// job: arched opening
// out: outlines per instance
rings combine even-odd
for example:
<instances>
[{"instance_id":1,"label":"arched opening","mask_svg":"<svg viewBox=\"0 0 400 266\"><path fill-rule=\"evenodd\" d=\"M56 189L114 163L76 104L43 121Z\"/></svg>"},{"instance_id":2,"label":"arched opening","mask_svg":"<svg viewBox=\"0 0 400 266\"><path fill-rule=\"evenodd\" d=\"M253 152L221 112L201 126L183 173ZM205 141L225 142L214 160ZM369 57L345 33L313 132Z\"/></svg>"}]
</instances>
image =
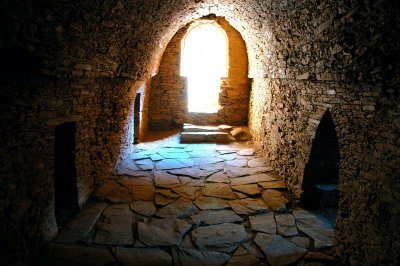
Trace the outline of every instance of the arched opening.
<instances>
[{"instance_id":1,"label":"arched opening","mask_svg":"<svg viewBox=\"0 0 400 266\"><path fill-rule=\"evenodd\" d=\"M332 117L328 109L323 116L316 132L313 142L309 160L305 168L302 188L303 192L301 198L301 206L307 209L317 210L333 224L335 225L338 206L338 191L337 187L339 172L339 165L340 161L339 146L335 128Z\"/></svg>"},{"instance_id":2,"label":"arched opening","mask_svg":"<svg viewBox=\"0 0 400 266\"><path fill-rule=\"evenodd\" d=\"M221 29L215 21L203 21L193 24L182 41L181 76L186 76L188 79L188 111L191 113L216 113L220 107L219 104L219 98L221 78L227 76L228 62L228 43L226 35L223 29Z\"/></svg>"}]
</instances>

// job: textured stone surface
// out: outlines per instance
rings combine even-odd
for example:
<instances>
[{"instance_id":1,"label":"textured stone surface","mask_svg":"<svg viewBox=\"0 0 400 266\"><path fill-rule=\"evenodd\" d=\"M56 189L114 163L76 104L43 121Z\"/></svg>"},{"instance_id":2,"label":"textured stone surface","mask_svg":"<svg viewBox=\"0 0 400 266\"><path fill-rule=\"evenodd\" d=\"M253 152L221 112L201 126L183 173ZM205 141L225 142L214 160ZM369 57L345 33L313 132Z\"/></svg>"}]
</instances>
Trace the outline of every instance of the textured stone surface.
<instances>
[{"instance_id":1,"label":"textured stone surface","mask_svg":"<svg viewBox=\"0 0 400 266\"><path fill-rule=\"evenodd\" d=\"M243 219L232 211L230 210L205 210L193 216L191 216L193 223L198 224L203 223L209 225L219 224L224 223L239 222L243 221Z\"/></svg>"},{"instance_id":2,"label":"textured stone surface","mask_svg":"<svg viewBox=\"0 0 400 266\"><path fill-rule=\"evenodd\" d=\"M181 175L188 176L194 178L203 178L208 176L212 174L212 172L207 171L196 168L185 168L181 169L169 170L168 172L175 175Z\"/></svg>"},{"instance_id":3,"label":"textured stone surface","mask_svg":"<svg viewBox=\"0 0 400 266\"><path fill-rule=\"evenodd\" d=\"M227 264L227 266L234 266L253 265L260 265L260 260L256 257L250 254L246 255L233 256Z\"/></svg>"},{"instance_id":4,"label":"textured stone surface","mask_svg":"<svg viewBox=\"0 0 400 266\"><path fill-rule=\"evenodd\" d=\"M226 162L227 165L237 167L242 167L247 166L247 160L242 160L238 159L236 160L231 160Z\"/></svg>"},{"instance_id":5,"label":"textured stone surface","mask_svg":"<svg viewBox=\"0 0 400 266\"><path fill-rule=\"evenodd\" d=\"M240 185L236 186L232 185L231 188L234 190L245 193L246 194L253 196L259 194L260 194L260 190L257 184L251 184L249 185Z\"/></svg>"},{"instance_id":6,"label":"textured stone surface","mask_svg":"<svg viewBox=\"0 0 400 266\"><path fill-rule=\"evenodd\" d=\"M237 177L250 175L254 175L258 173L271 172L273 169L269 167L261 167L247 168L239 167L229 166L227 170L228 176L231 177ZM264 173L263 176L266 176Z\"/></svg>"},{"instance_id":7,"label":"textured stone surface","mask_svg":"<svg viewBox=\"0 0 400 266\"><path fill-rule=\"evenodd\" d=\"M116 262L111 253L106 249L81 246L77 246L55 245L53 252L52 257L48 263L51 265L94 265L99 266L104 265L108 263L116 263Z\"/></svg>"},{"instance_id":8,"label":"textured stone surface","mask_svg":"<svg viewBox=\"0 0 400 266\"><path fill-rule=\"evenodd\" d=\"M211 265L215 266L222 265L231 258L230 256L224 253L208 251L199 251L191 249L180 249L174 248L172 252L174 260L175 265L183 266L190 265Z\"/></svg>"},{"instance_id":9,"label":"textured stone surface","mask_svg":"<svg viewBox=\"0 0 400 266\"><path fill-rule=\"evenodd\" d=\"M259 185L263 187L265 189L285 189L286 187L283 181L272 181L268 182L260 182Z\"/></svg>"},{"instance_id":10,"label":"textured stone surface","mask_svg":"<svg viewBox=\"0 0 400 266\"><path fill-rule=\"evenodd\" d=\"M193 161L189 159L165 159L163 160L162 160L156 164L156 169L162 170L169 169L177 169L182 168L189 167L194 165L194 161Z\"/></svg>"},{"instance_id":11,"label":"textured stone surface","mask_svg":"<svg viewBox=\"0 0 400 266\"><path fill-rule=\"evenodd\" d=\"M154 199L155 190L154 186L131 186L130 185L129 190L132 195L134 200L138 200L153 201Z\"/></svg>"},{"instance_id":12,"label":"textured stone surface","mask_svg":"<svg viewBox=\"0 0 400 266\"><path fill-rule=\"evenodd\" d=\"M272 265L287 265L295 262L303 256L307 251L307 250L292 243L287 241L280 236L271 234L258 233L253 241L258 245L265 255L268 261Z\"/></svg>"},{"instance_id":13,"label":"textured stone surface","mask_svg":"<svg viewBox=\"0 0 400 266\"><path fill-rule=\"evenodd\" d=\"M172 203L160 209L156 212L156 216L163 218L184 218L190 216L192 212L196 210L197 208L189 201L181 200L177 200Z\"/></svg>"},{"instance_id":14,"label":"textured stone surface","mask_svg":"<svg viewBox=\"0 0 400 266\"><path fill-rule=\"evenodd\" d=\"M276 190L268 189L269 190L264 190L262 193L262 197L264 201L271 210L278 211L285 210L286 208L286 204L288 201L282 194L281 192Z\"/></svg>"},{"instance_id":15,"label":"textured stone surface","mask_svg":"<svg viewBox=\"0 0 400 266\"><path fill-rule=\"evenodd\" d=\"M119 262L120 262L124 265L173 265L171 256L166 252L159 249L153 248L127 248L117 247L115 253L115 255Z\"/></svg>"},{"instance_id":16,"label":"textured stone surface","mask_svg":"<svg viewBox=\"0 0 400 266\"><path fill-rule=\"evenodd\" d=\"M202 210L213 210L224 209L229 207L229 204L224 200L219 198L209 197L198 197L194 202L194 204Z\"/></svg>"},{"instance_id":17,"label":"textured stone surface","mask_svg":"<svg viewBox=\"0 0 400 266\"><path fill-rule=\"evenodd\" d=\"M295 244L296 245L307 249L310 248L310 242L311 244L310 238L301 236L294 236L288 239L287 240Z\"/></svg>"},{"instance_id":18,"label":"textured stone surface","mask_svg":"<svg viewBox=\"0 0 400 266\"><path fill-rule=\"evenodd\" d=\"M223 223L225 224L207 226L198 228L193 230L191 234L194 242L200 250L204 250L208 248L221 248L236 245L248 239L248 236L243 226L235 224L229 223Z\"/></svg>"},{"instance_id":19,"label":"textured stone surface","mask_svg":"<svg viewBox=\"0 0 400 266\"><path fill-rule=\"evenodd\" d=\"M75 219L68 223L66 227L57 235L56 242L62 243L71 242L75 242L87 236L90 231L96 222L107 205L106 203L94 203L93 205L79 213Z\"/></svg>"},{"instance_id":20,"label":"textured stone surface","mask_svg":"<svg viewBox=\"0 0 400 266\"><path fill-rule=\"evenodd\" d=\"M274 218L274 214L272 213L269 213L265 214L260 214L252 216L249 216L249 218L252 230L255 231L271 234L276 234L277 229L276 222Z\"/></svg>"},{"instance_id":21,"label":"textured stone surface","mask_svg":"<svg viewBox=\"0 0 400 266\"><path fill-rule=\"evenodd\" d=\"M154 219L148 223L138 222L138 239L147 246L151 247L156 246L169 246L178 245L181 241L184 234L191 228L191 224L181 220L175 219Z\"/></svg>"},{"instance_id":22,"label":"textured stone surface","mask_svg":"<svg viewBox=\"0 0 400 266\"><path fill-rule=\"evenodd\" d=\"M297 235L298 233L296 226L295 220L293 215L288 213L284 213L286 214L276 214L275 217L276 222L278 229L278 234L284 236L290 236Z\"/></svg>"},{"instance_id":23,"label":"textured stone surface","mask_svg":"<svg viewBox=\"0 0 400 266\"><path fill-rule=\"evenodd\" d=\"M199 187L189 186L180 186L182 187L177 187L172 189L173 191L181 196L186 198L192 200L196 199L198 195L198 191L201 189Z\"/></svg>"},{"instance_id":24,"label":"textured stone surface","mask_svg":"<svg viewBox=\"0 0 400 266\"><path fill-rule=\"evenodd\" d=\"M248 149L243 149L237 152L238 155L249 156L250 156L254 155L254 151L255 153L254 149L250 148L246 148Z\"/></svg>"},{"instance_id":25,"label":"textured stone surface","mask_svg":"<svg viewBox=\"0 0 400 266\"><path fill-rule=\"evenodd\" d=\"M151 177L149 176L139 176L137 177L120 177L117 182L121 184L126 187L135 186L149 186L153 185L153 182Z\"/></svg>"},{"instance_id":26,"label":"textured stone surface","mask_svg":"<svg viewBox=\"0 0 400 266\"><path fill-rule=\"evenodd\" d=\"M315 247L317 248L330 247L332 246L333 234L333 229L331 225L327 222L320 219L296 219L296 223L299 230L306 234L315 240Z\"/></svg>"},{"instance_id":27,"label":"textured stone surface","mask_svg":"<svg viewBox=\"0 0 400 266\"><path fill-rule=\"evenodd\" d=\"M215 183L217 184L206 184L206 185L202 190L202 194L206 196L210 196L217 197L225 199L236 199L236 197L234 193L232 192L231 187L227 184L219 183Z\"/></svg>"},{"instance_id":28,"label":"textured stone surface","mask_svg":"<svg viewBox=\"0 0 400 266\"><path fill-rule=\"evenodd\" d=\"M229 201L229 204L234 211L238 214L244 214L248 215L260 212L268 212L268 208L262 200L258 199L244 198L246 199L234 200Z\"/></svg>"},{"instance_id":29,"label":"textured stone surface","mask_svg":"<svg viewBox=\"0 0 400 266\"><path fill-rule=\"evenodd\" d=\"M215 173L210 176L207 178L207 182L224 183L229 183L230 181L227 174L221 171L216 173Z\"/></svg>"},{"instance_id":30,"label":"textured stone surface","mask_svg":"<svg viewBox=\"0 0 400 266\"><path fill-rule=\"evenodd\" d=\"M112 205L106 208L101 219L97 224L97 231L94 237L92 242L97 244L122 245L133 245L133 227L134 220L133 215L127 204L123 204L121 205Z\"/></svg>"},{"instance_id":31,"label":"textured stone surface","mask_svg":"<svg viewBox=\"0 0 400 266\"><path fill-rule=\"evenodd\" d=\"M174 175L172 175L164 171L155 171L154 174L155 185L158 187L165 187L167 188L176 187L180 185L180 182L178 177Z\"/></svg>"},{"instance_id":32,"label":"textured stone surface","mask_svg":"<svg viewBox=\"0 0 400 266\"><path fill-rule=\"evenodd\" d=\"M265 159L263 158L253 158L255 159L250 159L248 162L248 166L251 167L264 167L268 166L268 165Z\"/></svg>"},{"instance_id":33,"label":"textured stone surface","mask_svg":"<svg viewBox=\"0 0 400 266\"><path fill-rule=\"evenodd\" d=\"M7 257L18 259L14 254L24 254L41 239L51 239L56 232L53 207L54 127L66 122L76 123L76 160L78 200L81 207L103 179L107 177L125 148L133 142L133 128L131 114L136 93L141 93L141 134L147 130L146 119L150 111L159 116L160 125L166 122L183 123L172 114L184 112L185 100L169 93L174 86L178 94L184 93L184 81L169 87L160 83L160 94L154 95L162 104L168 99L175 108L159 113L148 101L151 74L157 69L163 53L174 34L188 22L211 13L223 16L241 33L246 43L245 51L249 61L238 58L238 64L249 71L242 75L251 77L251 95L239 93L244 101L244 110L237 104L230 105L242 112L245 119L249 118L249 127L257 148L261 150L273 167L287 179L288 187L299 195L311 145L322 114L329 108L333 118L340 144L340 187L343 203L337 225L338 253L344 262L359 261L363 264L377 264L398 256L391 246L399 237L397 220L386 217L398 217L398 208L388 208L396 203L399 186L396 176L399 164L398 79L399 66L396 60L398 41L398 6L382 1L323 1L310 5L310 1L193 1L186 0L162 2L117 1L110 3L58 1L44 7L31 1L5 1L2 5L1 52L5 66L2 70L2 143L1 147L3 176L1 199L2 239L15 239L3 250ZM178 58L164 70L179 77L179 47L174 47ZM225 89L221 99L230 103L237 86ZM243 80L241 75L236 84Z\"/></svg>"},{"instance_id":34,"label":"textured stone surface","mask_svg":"<svg viewBox=\"0 0 400 266\"><path fill-rule=\"evenodd\" d=\"M256 183L263 182L272 181L277 180L277 178L270 175L271 174L266 173L262 173L262 174L251 175L242 177L230 178L231 182L231 185L235 186L240 185Z\"/></svg>"},{"instance_id":35,"label":"textured stone surface","mask_svg":"<svg viewBox=\"0 0 400 266\"><path fill-rule=\"evenodd\" d=\"M145 201L135 201L131 203L130 204L130 208L137 213L147 216L152 216L156 211L156 209L153 202Z\"/></svg>"}]
</instances>

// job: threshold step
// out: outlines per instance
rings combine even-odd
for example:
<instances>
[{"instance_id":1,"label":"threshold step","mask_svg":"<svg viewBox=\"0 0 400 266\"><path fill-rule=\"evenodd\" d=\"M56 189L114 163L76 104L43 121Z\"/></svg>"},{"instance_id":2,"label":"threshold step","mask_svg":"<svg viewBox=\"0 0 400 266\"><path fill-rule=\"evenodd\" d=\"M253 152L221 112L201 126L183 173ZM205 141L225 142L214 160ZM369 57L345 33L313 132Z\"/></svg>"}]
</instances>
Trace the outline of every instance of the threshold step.
<instances>
[{"instance_id":1,"label":"threshold step","mask_svg":"<svg viewBox=\"0 0 400 266\"><path fill-rule=\"evenodd\" d=\"M184 124L183 128L183 132L229 132L229 126L222 125L220 126L201 126L189 124Z\"/></svg>"},{"instance_id":2,"label":"threshold step","mask_svg":"<svg viewBox=\"0 0 400 266\"><path fill-rule=\"evenodd\" d=\"M206 142L217 143L228 143L229 141L229 137L228 133L222 132L182 132L180 142L183 143L202 143Z\"/></svg>"}]
</instances>

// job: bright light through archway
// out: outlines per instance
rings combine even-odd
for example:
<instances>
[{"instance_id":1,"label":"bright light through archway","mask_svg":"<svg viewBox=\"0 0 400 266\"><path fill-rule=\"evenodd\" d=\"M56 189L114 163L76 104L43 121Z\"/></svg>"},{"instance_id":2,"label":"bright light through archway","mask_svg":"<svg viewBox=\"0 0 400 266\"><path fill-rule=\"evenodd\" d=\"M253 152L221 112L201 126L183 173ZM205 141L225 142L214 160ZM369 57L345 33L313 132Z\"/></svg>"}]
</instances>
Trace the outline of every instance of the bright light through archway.
<instances>
[{"instance_id":1,"label":"bright light through archway","mask_svg":"<svg viewBox=\"0 0 400 266\"><path fill-rule=\"evenodd\" d=\"M223 30L213 22L202 22L191 29L183 40L182 45L181 75L188 77L188 112L209 113L216 113L219 108L220 79L227 76L227 39Z\"/></svg>"}]
</instances>

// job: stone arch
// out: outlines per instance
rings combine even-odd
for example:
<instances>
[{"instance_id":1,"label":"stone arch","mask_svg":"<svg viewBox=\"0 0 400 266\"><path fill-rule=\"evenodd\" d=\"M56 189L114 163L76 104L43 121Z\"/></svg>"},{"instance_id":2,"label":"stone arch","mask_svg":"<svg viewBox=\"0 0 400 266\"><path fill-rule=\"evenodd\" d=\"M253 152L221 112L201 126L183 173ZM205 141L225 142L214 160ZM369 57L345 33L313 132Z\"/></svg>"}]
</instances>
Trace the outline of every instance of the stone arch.
<instances>
[{"instance_id":1,"label":"stone arch","mask_svg":"<svg viewBox=\"0 0 400 266\"><path fill-rule=\"evenodd\" d=\"M149 92L149 118L148 116L149 129L156 130L167 130L181 127L183 123L210 124L217 124L246 125L248 118L248 110L250 90L250 83L248 77L248 61L246 44L242 38L240 33L229 24L225 18L212 15L200 19L214 20L225 32L228 40L228 59L229 63L228 72L228 77L221 79L221 90L219 98L220 110L214 114L189 114L187 108L187 82L186 78L180 76L181 49L181 42L193 22L190 22L180 29L173 37L167 46L160 62L157 75L151 79L151 88Z\"/></svg>"},{"instance_id":2,"label":"stone arch","mask_svg":"<svg viewBox=\"0 0 400 266\"><path fill-rule=\"evenodd\" d=\"M308 162L305 167L304 172L302 186L302 193L300 199L300 205L305 208L308 209L318 210L334 224L336 219L339 198L338 189L340 158L339 142L333 119L330 110L327 108L321 119L317 129L313 140Z\"/></svg>"}]
</instances>

